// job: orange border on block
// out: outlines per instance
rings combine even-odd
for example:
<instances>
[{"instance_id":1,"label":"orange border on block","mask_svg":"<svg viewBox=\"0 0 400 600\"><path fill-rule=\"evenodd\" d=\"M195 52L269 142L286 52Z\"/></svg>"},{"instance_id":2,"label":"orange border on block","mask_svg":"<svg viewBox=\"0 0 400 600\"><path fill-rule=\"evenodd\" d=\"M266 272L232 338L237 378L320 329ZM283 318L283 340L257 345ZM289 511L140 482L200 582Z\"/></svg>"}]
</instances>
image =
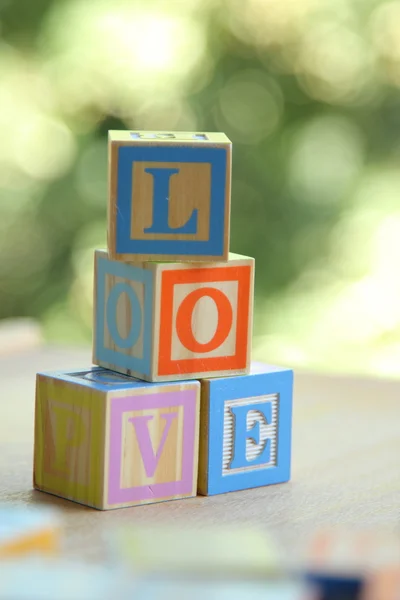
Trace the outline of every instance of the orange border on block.
<instances>
[{"instance_id":1,"label":"orange border on block","mask_svg":"<svg viewBox=\"0 0 400 600\"><path fill-rule=\"evenodd\" d=\"M244 265L240 266L167 270L162 273L161 280L161 299L159 345L158 376L181 374L197 373L244 369L247 361L248 329L249 324L251 265ZM235 355L226 357L210 357L175 360L171 360L172 348L172 337L173 289L176 284L205 283L221 282L224 281L238 281L238 299L236 325L236 336Z\"/></svg>"}]
</instances>

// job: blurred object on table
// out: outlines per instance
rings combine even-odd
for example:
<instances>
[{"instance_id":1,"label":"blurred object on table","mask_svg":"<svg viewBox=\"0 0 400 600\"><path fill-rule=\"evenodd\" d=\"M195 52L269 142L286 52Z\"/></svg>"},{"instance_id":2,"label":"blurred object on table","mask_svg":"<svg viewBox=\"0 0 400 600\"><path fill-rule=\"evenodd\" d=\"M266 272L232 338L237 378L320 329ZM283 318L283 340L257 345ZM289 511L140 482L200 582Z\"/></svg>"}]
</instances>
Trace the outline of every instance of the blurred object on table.
<instances>
[{"instance_id":1,"label":"blurred object on table","mask_svg":"<svg viewBox=\"0 0 400 600\"><path fill-rule=\"evenodd\" d=\"M396 574L400 566L400 538L396 532L380 530L351 530L339 527L329 530L322 530L314 535L306 552L300 562L302 571L306 573L309 580L319 588L323 594L323 600L357 600L370 579L374 590L378 590L380 586L388 586L392 585L391 575L384 575L387 571L391 574L392 568Z\"/></svg>"},{"instance_id":2,"label":"blurred object on table","mask_svg":"<svg viewBox=\"0 0 400 600\"><path fill-rule=\"evenodd\" d=\"M118 567L103 566L60 560L31 560L1 563L0 592L0 600L170 600L182 599L201 600L258 600L262 598L269 600L320 600L313 589L305 583L295 579L285 578L274 581L233 580L229 578L215 579L207 577L197 578L186 578L177 576L165 577L154 576L147 579L135 576Z\"/></svg>"},{"instance_id":3,"label":"blurred object on table","mask_svg":"<svg viewBox=\"0 0 400 600\"><path fill-rule=\"evenodd\" d=\"M143 527L138 525L117 532L115 538L110 540L117 557L137 572L150 573L189 575L222 576L228 575L233 578L264 578L278 573L282 568L282 561L275 543L266 533L251 528L226 526L205 526L201 529L189 526L182 528L174 526Z\"/></svg>"},{"instance_id":4,"label":"blurred object on table","mask_svg":"<svg viewBox=\"0 0 400 600\"><path fill-rule=\"evenodd\" d=\"M125 575L120 569L76 562L35 558L12 562L6 562L0 563L0 600L129 600L137 597L133 595L134 586L132 578Z\"/></svg>"},{"instance_id":5,"label":"blurred object on table","mask_svg":"<svg viewBox=\"0 0 400 600\"><path fill-rule=\"evenodd\" d=\"M21 556L41 554L52 555L58 554L61 549L61 537L62 529L60 513L51 507L27 507L23 505L11 506L7 504L0 504L0 559Z\"/></svg>"},{"instance_id":6,"label":"blurred object on table","mask_svg":"<svg viewBox=\"0 0 400 600\"><path fill-rule=\"evenodd\" d=\"M365 588L362 596L362 600L400 600L400 565L397 567L389 568L380 570L368 577L365 583Z\"/></svg>"},{"instance_id":7,"label":"blurred object on table","mask_svg":"<svg viewBox=\"0 0 400 600\"><path fill-rule=\"evenodd\" d=\"M41 552L63 550L62 538L67 535L62 520L63 513L45 507L34 510L19 506L0 509L0 551L7 547L8 557L0 553L0 600L112 600L132 597L138 600L172 600L189 597L193 600L256 600L261 597L270 600L398 600L400 577L399 541L394 532L365 530L353 531L343 529L321 530L304 542L303 551L294 563L290 564L269 533L255 528L230 525L196 527L139 525L133 524L122 529L113 525L112 518L103 530L102 542L106 548L104 560L95 564L87 561L66 559L62 555L52 558L40 556ZM48 546L37 544L36 531L44 535L46 531L53 533L53 543ZM8 539L23 542L7 546Z\"/></svg>"},{"instance_id":8,"label":"blurred object on table","mask_svg":"<svg viewBox=\"0 0 400 600\"><path fill-rule=\"evenodd\" d=\"M205 600L301 600L320 600L315 590L310 586L299 580L285 579L274 581L267 580L261 581L238 580L234 578L213 579L205 577L200 579L167 578L153 578L146 581L139 581L135 590L135 598L142 600L174 600L178 599Z\"/></svg>"}]
</instances>

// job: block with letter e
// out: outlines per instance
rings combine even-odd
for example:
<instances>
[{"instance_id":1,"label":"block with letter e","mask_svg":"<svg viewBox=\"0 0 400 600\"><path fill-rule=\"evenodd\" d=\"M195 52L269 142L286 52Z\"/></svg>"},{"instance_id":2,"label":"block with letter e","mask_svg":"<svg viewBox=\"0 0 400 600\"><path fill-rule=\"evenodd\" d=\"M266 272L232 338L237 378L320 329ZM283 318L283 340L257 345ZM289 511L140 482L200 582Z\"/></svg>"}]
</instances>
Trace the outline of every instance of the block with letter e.
<instances>
[{"instance_id":1,"label":"block with letter e","mask_svg":"<svg viewBox=\"0 0 400 600\"><path fill-rule=\"evenodd\" d=\"M146 262L133 265L110 260L105 251L95 251L95 305L93 359L94 364L149 381L170 381L204 377L247 373L250 365L253 303L254 271L254 259L230 253L227 263L168 263Z\"/></svg>"},{"instance_id":2,"label":"block with letter e","mask_svg":"<svg viewBox=\"0 0 400 600\"><path fill-rule=\"evenodd\" d=\"M211 495L285 482L290 480L293 372L288 369L252 362L250 375L202 380L198 492L204 495Z\"/></svg>"},{"instance_id":3,"label":"block with letter e","mask_svg":"<svg viewBox=\"0 0 400 600\"><path fill-rule=\"evenodd\" d=\"M227 260L229 248L231 178L231 142L223 133L157 132L109 131L109 192L108 215L108 249L110 257L126 262L155 260L160 261L206 261L210 262Z\"/></svg>"},{"instance_id":4,"label":"block with letter e","mask_svg":"<svg viewBox=\"0 0 400 600\"><path fill-rule=\"evenodd\" d=\"M100 509L109 509L195 496L197 488L200 383L196 381L162 384L151 384L100 368L96 367L74 372L37 374L35 427L34 488Z\"/></svg>"}]
</instances>

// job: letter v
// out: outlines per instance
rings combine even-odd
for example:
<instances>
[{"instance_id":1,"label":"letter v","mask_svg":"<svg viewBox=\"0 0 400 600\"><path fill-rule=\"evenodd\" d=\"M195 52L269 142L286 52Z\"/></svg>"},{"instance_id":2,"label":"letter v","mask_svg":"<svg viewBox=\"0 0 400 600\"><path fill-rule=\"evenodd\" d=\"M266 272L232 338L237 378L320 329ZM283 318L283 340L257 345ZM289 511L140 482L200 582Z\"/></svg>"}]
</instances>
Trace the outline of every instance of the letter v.
<instances>
[{"instance_id":1,"label":"letter v","mask_svg":"<svg viewBox=\"0 0 400 600\"><path fill-rule=\"evenodd\" d=\"M147 423L154 418L152 415L135 417L128 419L132 423L134 427L144 466L147 477L153 477L155 472L161 455L170 429L172 424L173 419L177 417L178 413L174 412L175 413L166 413L159 416L166 421L157 452L155 454L154 452Z\"/></svg>"}]
</instances>

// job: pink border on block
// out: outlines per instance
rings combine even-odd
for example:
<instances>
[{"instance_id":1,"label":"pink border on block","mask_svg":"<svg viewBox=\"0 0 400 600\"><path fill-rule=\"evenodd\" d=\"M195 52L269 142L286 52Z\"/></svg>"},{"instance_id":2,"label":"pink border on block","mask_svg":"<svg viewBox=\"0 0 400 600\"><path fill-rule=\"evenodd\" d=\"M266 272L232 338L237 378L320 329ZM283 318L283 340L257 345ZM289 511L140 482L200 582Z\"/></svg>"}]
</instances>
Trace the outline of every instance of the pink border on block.
<instances>
[{"instance_id":1,"label":"pink border on block","mask_svg":"<svg viewBox=\"0 0 400 600\"><path fill-rule=\"evenodd\" d=\"M111 399L110 422L110 444L109 467L108 504L119 504L150 499L157 500L176 495L191 494L193 482L195 425L196 421L196 389L172 392L152 394L141 396L134 395L126 397L120 397ZM140 486L129 488L120 488L122 447L122 429L123 413L143 409L155 409L183 406L183 438L182 461L182 480L174 481L146 486Z\"/></svg>"}]
</instances>

